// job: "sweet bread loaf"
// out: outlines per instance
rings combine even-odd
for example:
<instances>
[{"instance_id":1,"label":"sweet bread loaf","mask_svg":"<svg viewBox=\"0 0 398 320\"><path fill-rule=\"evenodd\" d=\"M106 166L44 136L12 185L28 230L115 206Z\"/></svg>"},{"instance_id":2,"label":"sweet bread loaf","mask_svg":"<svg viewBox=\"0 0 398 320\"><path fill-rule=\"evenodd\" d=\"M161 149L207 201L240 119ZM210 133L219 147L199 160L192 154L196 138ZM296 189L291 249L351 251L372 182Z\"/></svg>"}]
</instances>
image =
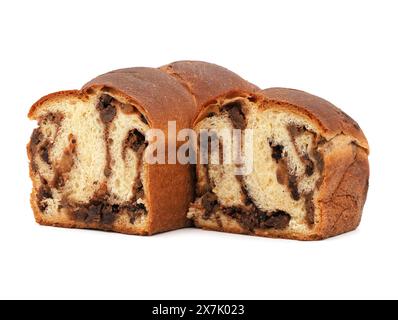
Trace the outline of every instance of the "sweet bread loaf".
<instances>
[{"instance_id":1,"label":"sweet bread loaf","mask_svg":"<svg viewBox=\"0 0 398 320\"><path fill-rule=\"evenodd\" d=\"M28 116L40 124L33 132L27 148L30 161L30 173L33 184L31 203L36 220L39 224L66 227L101 229L125 233L145 235L184 227L190 223L186 216L189 204L194 198L194 168L189 164L172 163L150 164L143 160L149 151L146 133L151 129L158 129L167 134L169 121L176 121L176 131L191 127L198 104L187 85L173 74L171 65L159 69L147 68L136 68L117 70L100 76L91 81L80 90L58 92L44 97L32 106ZM193 64L207 76L210 69L225 80L219 87L200 87L202 94L199 99L209 100L214 96L225 94L246 86L255 88L233 73L221 67L205 63L182 62L174 66ZM168 133L166 144L175 140L174 133Z\"/></svg>"},{"instance_id":2,"label":"sweet bread loaf","mask_svg":"<svg viewBox=\"0 0 398 320\"><path fill-rule=\"evenodd\" d=\"M281 88L271 88L253 95L241 94L234 97L220 97L216 100L201 107L193 126L198 135L201 130L206 130L217 136L216 141L226 144L225 136L217 134L224 129L252 129L252 159L245 158L242 164L223 163L222 156L217 155L218 163L197 164L197 198L190 208L188 215L197 227L214 230L263 236L309 240L322 239L355 229L360 222L362 210L367 194L369 172L368 159L368 143L358 124L345 113L325 100L301 91ZM253 169L247 174L237 175L236 166L248 167L249 160ZM212 149L207 145L210 158L215 150L225 157L225 149ZM229 139L229 149L243 147L231 144Z\"/></svg>"},{"instance_id":3,"label":"sweet bread loaf","mask_svg":"<svg viewBox=\"0 0 398 320\"><path fill-rule=\"evenodd\" d=\"M46 96L33 105L29 113L30 118L38 121L39 126L33 132L27 149L30 160L30 172L33 183L31 203L36 219L40 224L67 227L90 228L116 231L133 234L149 234L183 227L187 225L186 211L193 196L193 175L189 165L175 164L148 164L143 161L148 144L145 135L148 129L157 128L167 132L168 120L176 121L177 130L190 126L196 107L191 95L178 81L158 69L146 68L134 68L110 72L91 81L80 90L60 92Z\"/></svg>"},{"instance_id":4,"label":"sweet bread loaf","mask_svg":"<svg viewBox=\"0 0 398 320\"><path fill-rule=\"evenodd\" d=\"M117 70L95 78L79 90L57 92L42 98L32 106L28 116L40 124L33 132L27 147L33 184L31 203L37 222L46 225L100 229L126 233L146 235L188 226L192 220L196 227L221 231L306 240L322 239L355 229L359 223L367 192L369 172L367 140L356 122L343 112L325 100L301 91L279 88L261 90L225 68L204 62L180 61L158 68L136 68ZM166 150L172 143L176 149L183 143L176 138L176 132L193 127L197 138L193 144L197 152L197 165L167 161L163 164L145 162L146 156L151 152L146 134L153 129L159 129L166 134ZM231 154L238 155L236 163L227 162ZM175 121L175 133L169 130L169 121ZM241 140L228 139L241 132ZM202 161L202 155L207 156L207 162Z\"/></svg>"}]
</instances>

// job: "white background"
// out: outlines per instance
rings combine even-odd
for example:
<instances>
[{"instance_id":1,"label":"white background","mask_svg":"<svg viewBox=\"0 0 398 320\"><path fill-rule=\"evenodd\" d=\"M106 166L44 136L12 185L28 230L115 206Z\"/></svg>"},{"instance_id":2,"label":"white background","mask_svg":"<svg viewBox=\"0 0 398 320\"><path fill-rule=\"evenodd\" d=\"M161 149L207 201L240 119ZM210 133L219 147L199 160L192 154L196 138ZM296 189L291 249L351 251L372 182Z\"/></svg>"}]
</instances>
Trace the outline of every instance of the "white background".
<instances>
[{"instance_id":1,"label":"white background","mask_svg":"<svg viewBox=\"0 0 398 320\"><path fill-rule=\"evenodd\" d=\"M158 298L162 299L201 298L213 299L246 298L398 298L398 254L397 164L398 64L398 9L395 1L212 1L73 1L14 1L0 1L1 164L0 198L0 298ZM97 75L113 69L134 66L158 66L180 59L206 60L226 66L261 87L280 86L302 89L326 98L342 108L360 123L370 142L371 182L362 223L357 231L322 242L301 242L250 237L187 229L149 237L130 236L94 231L71 230L37 226L29 205L30 184L25 146L35 124L26 118L30 105L43 95L54 91L77 88Z\"/></svg>"}]
</instances>

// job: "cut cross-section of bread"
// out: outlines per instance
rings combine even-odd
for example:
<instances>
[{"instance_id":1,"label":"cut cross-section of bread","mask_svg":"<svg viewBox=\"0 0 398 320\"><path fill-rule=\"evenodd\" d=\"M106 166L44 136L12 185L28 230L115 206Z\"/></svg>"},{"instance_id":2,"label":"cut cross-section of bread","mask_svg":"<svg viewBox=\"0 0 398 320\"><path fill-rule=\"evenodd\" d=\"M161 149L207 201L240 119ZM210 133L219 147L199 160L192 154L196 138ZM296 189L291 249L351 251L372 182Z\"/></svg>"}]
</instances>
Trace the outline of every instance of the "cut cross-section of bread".
<instances>
[{"instance_id":1,"label":"cut cross-section of bread","mask_svg":"<svg viewBox=\"0 0 398 320\"><path fill-rule=\"evenodd\" d=\"M367 140L356 122L343 112L325 100L297 90L278 88L262 90L225 68L209 63L193 61L180 61L158 68L136 68L117 70L95 78L79 90L58 92L42 98L30 110L29 117L38 121L38 127L33 132L27 149L30 161L30 174L33 181L31 203L37 222L46 225L109 230L134 234L150 234L179 228L189 225L191 219L197 227L221 231L306 240L322 239L355 229L359 224L367 192L369 172ZM196 178L190 164L169 162L170 151L186 143L177 139L179 130L193 128L200 138L198 146L207 141L206 150L197 149ZM160 129L166 136L167 157L164 164L145 162L146 156L152 151L146 134L152 129ZM175 122L175 132L169 131L169 121ZM242 134L238 142L232 137L240 130ZM210 163L202 162L202 155L209 156ZM193 194L196 180L196 200Z\"/></svg>"},{"instance_id":2,"label":"cut cross-section of bread","mask_svg":"<svg viewBox=\"0 0 398 320\"><path fill-rule=\"evenodd\" d=\"M357 123L339 109L322 99L301 91L279 88L272 88L250 96L220 97L215 101L202 107L194 123L194 128L197 133L206 130L217 136L217 141L222 142L223 146L215 150L228 152L228 147L224 149L226 142L220 132L235 129L252 129L252 157L245 154L244 167L251 167L247 174L237 175L237 168L240 164L232 165L228 163L219 163L199 164L197 168L197 198L190 208L188 215L198 227L215 230L264 236L307 240L322 239L355 229L359 223L367 192L369 174L367 141ZM244 148L232 144L229 148Z\"/></svg>"},{"instance_id":3,"label":"cut cross-section of bread","mask_svg":"<svg viewBox=\"0 0 398 320\"><path fill-rule=\"evenodd\" d=\"M102 229L134 234L150 234L183 227L187 225L186 212L193 195L193 175L189 165L175 164L149 164L144 161L148 143L146 136L147 131L152 128L160 129L167 134L168 121L176 121L177 130L189 127L197 107L190 93L176 79L157 69L145 68L134 68L115 71L98 77L79 90L54 93L39 100L30 110L29 117L38 121L38 127L33 131L28 148L33 189L31 201L36 220L41 224L68 227Z\"/></svg>"}]
</instances>

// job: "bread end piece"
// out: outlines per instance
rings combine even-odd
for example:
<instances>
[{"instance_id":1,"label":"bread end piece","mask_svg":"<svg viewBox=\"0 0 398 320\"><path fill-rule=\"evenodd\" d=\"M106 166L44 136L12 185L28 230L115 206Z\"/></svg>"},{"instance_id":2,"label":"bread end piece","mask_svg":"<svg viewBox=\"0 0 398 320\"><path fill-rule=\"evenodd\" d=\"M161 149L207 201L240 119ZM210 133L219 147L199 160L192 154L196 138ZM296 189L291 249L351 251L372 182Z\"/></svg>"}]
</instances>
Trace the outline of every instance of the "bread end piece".
<instances>
[{"instance_id":1,"label":"bread end piece","mask_svg":"<svg viewBox=\"0 0 398 320\"><path fill-rule=\"evenodd\" d=\"M253 102L244 97L222 100L215 104L207 106L202 117L196 121L195 129L221 129L237 127L234 118L238 117L238 125L254 130L254 171L247 176L235 177L229 165L199 165L197 170L198 180L198 197L189 210L188 217L192 218L196 226L206 229L262 236L303 240L320 240L356 229L360 222L368 188L369 170L367 141L356 122L340 110L324 100L303 92L289 89L276 88L277 96L265 95L260 99Z\"/></svg>"}]
</instances>

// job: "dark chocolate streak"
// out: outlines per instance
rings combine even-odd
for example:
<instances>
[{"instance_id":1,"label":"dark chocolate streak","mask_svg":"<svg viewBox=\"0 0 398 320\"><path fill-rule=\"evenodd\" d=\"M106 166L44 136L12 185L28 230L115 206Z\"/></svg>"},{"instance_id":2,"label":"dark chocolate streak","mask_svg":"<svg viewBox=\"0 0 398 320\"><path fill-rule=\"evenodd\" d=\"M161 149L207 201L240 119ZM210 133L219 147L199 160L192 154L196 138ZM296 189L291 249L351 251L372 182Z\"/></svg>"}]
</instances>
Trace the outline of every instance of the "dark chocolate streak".
<instances>
[{"instance_id":1,"label":"dark chocolate streak","mask_svg":"<svg viewBox=\"0 0 398 320\"><path fill-rule=\"evenodd\" d=\"M198 136L198 146L201 146L201 142L200 139L202 138L206 138L207 140L207 154L208 164L199 164L204 172L205 185L205 189L202 189L198 188L197 192L198 196L202 196L207 192L211 192L211 190L215 187L215 183L213 179L211 179L209 172L209 166L211 158L211 141L217 142L219 145L219 149L222 155L222 150L220 150L220 141L219 141L217 136L213 132L212 135L207 135L207 137L203 135ZM222 161L219 162L222 163Z\"/></svg>"},{"instance_id":2,"label":"dark chocolate streak","mask_svg":"<svg viewBox=\"0 0 398 320\"><path fill-rule=\"evenodd\" d=\"M145 135L136 129L131 129L128 133L126 138L123 143L122 152L122 156L125 161L127 149L129 148L136 152L137 160L137 165L138 171L133 187L133 201L137 200L144 197L144 191L142 181L141 172L140 168L142 167L144 151L148 144L145 139Z\"/></svg>"},{"instance_id":3,"label":"dark chocolate streak","mask_svg":"<svg viewBox=\"0 0 398 320\"><path fill-rule=\"evenodd\" d=\"M138 204L131 202L122 205L112 204L108 201L108 195L104 195L104 196L92 199L88 204L68 204L67 206L70 218L80 222L93 223L103 226L110 226L114 223L118 216L124 212L127 212L130 218L130 223L134 224L139 217L147 214L147 210L143 204Z\"/></svg>"},{"instance_id":4,"label":"dark chocolate streak","mask_svg":"<svg viewBox=\"0 0 398 320\"><path fill-rule=\"evenodd\" d=\"M35 154L36 154L40 144L43 140L43 135L40 130L40 128L37 128L33 130L30 140L29 145L30 146L28 146L31 157L30 166L32 171L36 173L38 171L38 167L36 162L35 159Z\"/></svg>"},{"instance_id":5,"label":"dark chocolate streak","mask_svg":"<svg viewBox=\"0 0 398 320\"><path fill-rule=\"evenodd\" d=\"M283 229L288 226L291 218L290 215L283 211L279 210L271 212L265 212L260 210L252 203L248 205L239 207L224 207L219 204L217 197L213 192L206 192L201 199L202 206L205 210L205 212L202 216L203 219L208 220L219 208L226 215L234 219L243 227L253 233L257 229ZM221 222L216 216L216 221L220 226Z\"/></svg>"},{"instance_id":6,"label":"dark chocolate streak","mask_svg":"<svg viewBox=\"0 0 398 320\"><path fill-rule=\"evenodd\" d=\"M306 221L309 225L313 225L315 221L315 209L313 201L313 192L309 193L304 196L305 198L306 217Z\"/></svg>"},{"instance_id":7,"label":"dark chocolate streak","mask_svg":"<svg viewBox=\"0 0 398 320\"><path fill-rule=\"evenodd\" d=\"M134 204L130 206L125 207L128 212L130 217L130 223L133 224L134 224L137 219L142 216L147 214L147 212L146 208L144 204Z\"/></svg>"},{"instance_id":8,"label":"dark chocolate streak","mask_svg":"<svg viewBox=\"0 0 398 320\"><path fill-rule=\"evenodd\" d=\"M300 194L298 190L298 180L296 175L291 175L289 174L288 182L288 186L290 190L291 196L293 200L298 201L300 198Z\"/></svg>"},{"instance_id":9,"label":"dark chocolate streak","mask_svg":"<svg viewBox=\"0 0 398 320\"><path fill-rule=\"evenodd\" d=\"M225 105L223 108L227 111L230 119L234 128L244 130L246 127L246 119L245 115L242 110L242 106L240 102L239 101L235 101Z\"/></svg>"},{"instance_id":10,"label":"dark chocolate streak","mask_svg":"<svg viewBox=\"0 0 398 320\"><path fill-rule=\"evenodd\" d=\"M245 115L242 110L242 106L240 102L239 101L235 101L224 106L225 109L228 113L231 122L234 129L238 129L243 130L246 128L246 119ZM242 193L245 197L245 204L247 205L251 204L255 205L254 204L252 200L244 183L243 178L241 175L235 175L236 180L238 181L241 186L241 189Z\"/></svg>"},{"instance_id":11,"label":"dark chocolate streak","mask_svg":"<svg viewBox=\"0 0 398 320\"><path fill-rule=\"evenodd\" d=\"M47 180L43 178L41 174L38 171L38 166L35 159L35 155L38 154L43 162L47 163L51 168L52 166L51 160L49 156L51 148L53 147L54 141L51 142L48 138L45 137L41 130L40 126L44 123L50 122L56 124L56 131L54 139L55 139L59 131L61 122L63 118L62 114L58 113L49 113L45 116L39 120L39 128L34 129L32 133L29 145L29 150L31 155L31 159L30 166L32 171L39 176L42 184L37 193L36 194L36 202L38 207L41 212L45 212L47 208L47 204L44 200L52 198L52 192Z\"/></svg>"},{"instance_id":12,"label":"dark chocolate streak","mask_svg":"<svg viewBox=\"0 0 398 320\"><path fill-rule=\"evenodd\" d=\"M318 150L318 147L325 142L325 140L302 126L288 125L287 128L297 154L301 161L305 166L305 174L309 176L313 175L316 169L322 174L324 164L323 163L323 158L321 154ZM278 145L274 145L271 140L269 144L272 150L272 154L271 155L278 165L276 175L278 183L285 185L289 188L292 199L299 201L302 195L305 201L306 219L308 225L314 225L314 217L315 209L313 201L313 192L301 195L298 191L298 176L289 173L287 161L287 154L283 153L284 146ZM301 154L296 143L296 138L300 135L306 132L312 133L313 144L317 146L308 154ZM323 178L319 178L316 184L316 188L319 188ZM315 162L310 158L310 154Z\"/></svg>"},{"instance_id":13,"label":"dark chocolate streak","mask_svg":"<svg viewBox=\"0 0 398 320\"><path fill-rule=\"evenodd\" d=\"M145 116L141 114L140 118L142 122L148 125L148 121L146 117Z\"/></svg>"},{"instance_id":14,"label":"dark chocolate streak","mask_svg":"<svg viewBox=\"0 0 398 320\"><path fill-rule=\"evenodd\" d=\"M51 199L52 198L52 194L51 189L45 179L42 179L42 184L37 194L36 195L37 204L40 211L43 212L47 209L47 204L44 202L43 201L47 199Z\"/></svg>"},{"instance_id":15,"label":"dark chocolate streak","mask_svg":"<svg viewBox=\"0 0 398 320\"><path fill-rule=\"evenodd\" d=\"M83 221L87 223L112 224L115 220L116 216L120 209L118 205L109 205L106 201L97 199L99 200L91 200L89 204L79 206L73 213L74 217L77 221Z\"/></svg>"},{"instance_id":16,"label":"dark chocolate streak","mask_svg":"<svg viewBox=\"0 0 398 320\"><path fill-rule=\"evenodd\" d=\"M100 118L104 126L104 137L106 148L106 164L104 170L104 175L108 178L111 174L111 166L110 143L113 143L109 138L109 128L111 123L116 115L116 108L113 104L114 100L110 95L104 94L100 96L96 108L100 114Z\"/></svg>"},{"instance_id":17,"label":"dark chocolate streak","mask_svg":"<svg viewBox=\"0 0 398 320\"><path fill-rule=\"evenodd\" d=\"M202 206L205 210L203 217L205 219L209 219L213 212L217 210L219 207L217 196L212 192L207 192L202 196L201 201Z\"/></svg>"},{"instance_id":18,"label":"dark chocolate streak","mask_svg":"<svg viewBox=\"0 0 398 320\"><path fill-rule=\"evenodd\" d=\"M116 109L114 105L112 104L114 100L113 97L110 96L106 94L104 94L100 96L100 97L96 107L99 112L101 121L105 124L107 124L111 123L116 115Z\"/></svg>"},{"instance_id":19,"label":"dark chocolate streak","mask_svg":"<svg viewBox=\"0 0 398 320\"><path fill-rule=\"evenodd\" d=\"M71 133L68 138L69 142L68 146L64 149L63 154L60 161L57 162L54 169L54 177L52 182L52 186L58 189L62 188L64 186L70 172L74 164L77 141L75 137Z\"/></svg>"},{"instance_id":20,"label":"dark chocolate streak","mask_svg":"<svg viewBox=\"0 0 398 320\"><path fill-rule=\"evenodd\" d=\"M287 154L283 152L285 146L279 145L274 145L272 141L269 141L269 145L272 151L271 156L275 161L278 165L276 173L277 180L279 184L285 185L289 188L292 199L297 200L301 199L298 191L297 176L289 174L288 166L286 158Z\"/></svg>"},{"instance_id":21,"label":"dark chocolate streak","mask_svg":"<svg viewBox=\"0 0 398 320\"><path fill-rule=\"evenodd\" d=\"M291 218L290 215L283 211L279 210L272 212L263 212L259 210L251 211L246 211L236 207L223 208L223 213L235 219L242 225L247 228L250 232L254 232L255 229L268 229L272 228L278 230L286 228L289 224Z\"/></svg>"},{"instance_id":22,"label":"dark chocolate streak","mask_svg":"<svg viewBox=\"0 0 398 320\"><path fill-rule=\"evenodd\" d=\"M104 170L105 177L109 177L111 174L111 158L109 145L113 142L109 138L109 127L116 115L116 108L115 106L118 102L114 98L104 93L99 99L97 106L97 110L99 111L101 120L105 127L106 153L106 166ZM136 151L138 161L137 168L141 168L143 154L147 144L145 140L145 135L136 129L131 129L128 133L123 143L122 150L122 157L125 161L127 147L132 149L135 153ZM140 173L140 169L138 169L138 173L133 186L133 202L139 198L143 198L144 192ZM130 114L136 112L136 108L134 106L127 104L119 104L123 113Z\"/></svg>"},{"instance_id":23,"label":"dark chocolate streak","mask_svg":"<svg viewBox=\"0 0 398 320\"><path fill-rule=\"evenodd\" d=\"M306 132L312 133L311 134L314 142L315 142L316 134L312 132L307 130L306 127L293 125L292 124L287 126L287 128L297 154L300 160L303 164L306 167L305 172L307 176L311 176L314 172L314 165L313 161L309 158L308 154L304 154L304 155L300 152L296 143L295 142L296 138L302 134Z\"/></svg>"},{"instance_id":24,"label":"dark chocolate streak","mask_svg":"<svg viewBox=\"0 0 398 320\"><path fill-rule=\"evenodd\" d=\"M246 118L244 112L243 114L241 102L235 101L224 106L224 107L228 113L231 122L234 129L238 129L243 130L246 128L247 124ZM244 196L244 201L245 205L254 207L259 210L255 204L247 189L242 175L235 175L236 180L238 181L241 186L241 191Z\"/></svg>"},{"instance_id":25,"label":"dark chocolate streak","mask_svg":"<svg viewBox=\"0 0 398 320\"><path fill-rule=\"evenodd\" d=\"M123 147L122 156L125 161L127 147L128 148L131 148L134 152L141 153L142 153L147 145L145 141L145 135L136 129L131 129L128 133L126 138L123 143Z\"/></svg>"},{"instance_id":26,"label":"dark chocolate streak","mask_svg":"<svg viewBox=\"0 0 398 320\"><path fill-rule=\"evenodd\" d=\"M45 141L41 147L40 152L40 156L42 160L46 163L50 165L51 163L49 157L49 150L51 145L49 141Z\"/></svg>"},{"instance_id":27,"label":"dark chocolate streak","mask_svg":"<svg viewBox=\"0 0 398 320\"><path fill-rule=\"evenodd\" d=\"M272 154L271 155L274 160L278 163L278 162L282 157L283 152L284 148L282 145L273 145L271 141L270 140L269 144L272 150Z\"/></svg>"},{"instance_id":28,"label":"dark chocolate streak","mask_svg":"<svg viewBox=\"0 0 398 320\"><path fill-rule=\"evenodd\" d=\"M284 147L280 145L274 145L270 140L269 144L272 150L272 154L271 155L278 165L276 173L277 180L279 184L285 185L289 187L291 198L297 201L301 198L298 191L297 180L296 176L289 173L287 161L286 157L287 154L280 151L283 151Z\"/></svg>"},{"instance_id":29,"label":"dark chocolate streak","mask_svg":"<svg viewBox=\"0 0 398 320\"><path fill-rule=\"evenodd\" d=\"M30 140L29 148L32 155L35 154L39 144L40 144L43 138L43 134L41 132L39 128L37 128L33 130Z\"/></svg>"},{"instance_id":30,"label":"dark chocolate streak","mask_svg":"<svg viewBox=\"0 0 398 320\"><path fill-rule=\"evenodd\" d=\"M45 122L53 122L56 126L56 134L57 136L60 126L61 122L63 118L62 114L58 113L49 113L45 116L39 120L39 128L34 129L32 133L29 145L29 150L32 157L30 165L33 172L37 172L38 167L36 162L34 156L38 153L41 159L46 163L51 166L51 161L49 155L51 149L53 145L53 142L50 142L49 139L45 138L41 130L40 126Z\"/></svg>"}]
</instances>

